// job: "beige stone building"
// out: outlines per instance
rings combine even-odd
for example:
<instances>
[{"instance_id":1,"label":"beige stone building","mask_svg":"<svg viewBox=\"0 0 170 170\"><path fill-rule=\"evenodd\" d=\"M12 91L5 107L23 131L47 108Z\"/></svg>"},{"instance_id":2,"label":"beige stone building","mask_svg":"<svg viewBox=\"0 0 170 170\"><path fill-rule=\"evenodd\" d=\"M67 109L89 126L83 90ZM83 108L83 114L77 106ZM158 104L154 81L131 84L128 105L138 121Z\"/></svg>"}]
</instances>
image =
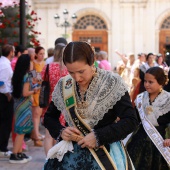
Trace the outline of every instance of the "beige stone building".
<instances>
[{"instance_id":1,"label":"beige stone building","mask_svg":"<svg viewBox=\"0 0 170 170\"><path fill-rule=\"evenodd\" d=\"M159 53L157 52L165 53L168 49L170 52L170 0L32 0L28 2L32 5L32 7L42 19L37 26L37 30L41 32L39 38L42 46L46 49L54 46L54 42L57 37L61 37L66 31L68 42L83 40L90 42L94 46L96 50L104 50L108 52L109 60L114 68L120 58L116 55L115 50L116 49L123 53L127 53L132 52L136 55L141 52L149 53L150 52ZM64 27L57 27L53 16L56 14L60 15L60 21L59 26L63 24L65 20L62 14L64 9L69 10L68 22L72 25L66 29ZM73 26L71 17L74 12L77 16L77 20Z\"/></svg>"}]
</instances>

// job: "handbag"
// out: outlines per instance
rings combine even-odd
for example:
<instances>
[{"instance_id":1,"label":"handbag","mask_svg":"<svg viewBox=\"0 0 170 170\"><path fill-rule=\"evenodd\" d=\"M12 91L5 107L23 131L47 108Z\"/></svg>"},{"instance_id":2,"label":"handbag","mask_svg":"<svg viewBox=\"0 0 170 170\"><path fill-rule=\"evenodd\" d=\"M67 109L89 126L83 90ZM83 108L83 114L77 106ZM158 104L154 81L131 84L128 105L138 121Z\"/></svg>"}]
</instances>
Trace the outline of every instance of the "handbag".
<instances>
[{"instance_id":1,"label":"handbag","mask_svg":"<svg viewBox=\"0 0 170 170\"><path fill-rule=\"evenodd\" d=\"M48 106L49 102L50 87L49 78L49 65L48 63L45 71L44 80L42 81L40 93L39 98L39 104L40 108L44 108Z\"/></svg>"}]
</instances>

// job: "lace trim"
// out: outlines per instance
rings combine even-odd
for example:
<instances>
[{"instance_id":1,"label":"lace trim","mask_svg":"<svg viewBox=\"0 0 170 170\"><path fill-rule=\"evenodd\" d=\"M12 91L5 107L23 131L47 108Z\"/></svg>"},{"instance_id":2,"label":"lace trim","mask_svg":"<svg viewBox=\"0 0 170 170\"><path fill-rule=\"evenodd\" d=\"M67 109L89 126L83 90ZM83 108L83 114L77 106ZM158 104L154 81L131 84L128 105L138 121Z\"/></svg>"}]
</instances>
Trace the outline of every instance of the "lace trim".
<instances>
[{"instance_id":1,"label":"lace trim","mask_svg":"<svg viewBox=\"0 0 170 170\"><path fill-rule=\"evenodd\" d=\"M97 76L93 78L93 79L87 91L86 98L86 99L89 104L86 111L86 118L83 120L92 128L101 120L102 120L104 116L108 111L108 110L113 108L113 107L121 98L127 91L127 86L119 75L112 72L106 71L101 69L97 69ZM69 117L63 101L63 94L62 83L63 77L58 83L55 88L52 95L52 100L57 108L62 112L64 116L66 121L69 125L69 126L73 126L72 122ZM77 99L77 93L75 93ZM76 91L76 87L74 87L75 89Z\"/></svg>"},{"instance_id":2,"label":"lace trim","mask_svg":"<svg viewBox=\"0 0 170 170\"><path fill-rule=\"evenodd\" d=\"M64 128L63 127L60 131L59 135L56 140L58 142L62 139L61 136L61 135L64 129L65 130L65 128Z\"/></svg>"},{"instance_id":3,"label":"lace trim","mask_svg":"<svg viewBox=\"0 0 170 170\"><path fill-rule=\"evenodd\" d=\"M96 147L97 149L100 145L99 139L94 129L92 129L92 133L93 132L96 139Z\"/></svg>"},{"instance_id":4,"label":"lace trim","mask_svg":"<svg viewBox=\"0 0 170 170\"><path fill-rule=\"evenodd\" d=\"M170 93L166 91L163 90L157 97L153 103L152 101L152 105L150 105L149 100L149 95L147 91L144 92L143 99L143 106L145 113L147 117L151 122L154 126L159 126L158 122L157 121L158 118L163 115L169 112L170 110ZM150 114L146 114L147 112L147 107L152 107Z\"/></svg>"}]
</instances>

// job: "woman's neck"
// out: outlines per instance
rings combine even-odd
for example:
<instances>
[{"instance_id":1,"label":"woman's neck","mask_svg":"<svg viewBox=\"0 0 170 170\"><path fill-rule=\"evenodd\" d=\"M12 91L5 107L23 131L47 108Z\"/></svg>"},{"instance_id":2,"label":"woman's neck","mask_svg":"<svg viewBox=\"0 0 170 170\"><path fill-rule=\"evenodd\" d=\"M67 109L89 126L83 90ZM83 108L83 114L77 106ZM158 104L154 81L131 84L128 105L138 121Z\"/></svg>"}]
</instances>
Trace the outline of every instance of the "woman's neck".
<instances>
[{"instance_id":1,"label":"woman's neck","mask_svg":"<svg viewBox=\"0 0 170 170\"><path fill-rule=\"evenodd\" d=\"M44 61L43 60L39 61L41 60L35 60L35 62L40 64Z\"/></svg>"},{"instance_id":2,"label":"woman's neck","mask_svg":"<svg viewBox=\"0 0 170 170\"><path fill-rule=\"evenodd\" d=\"M80 91L86 91L88 89L89 83L85 85L79 85L78 83Z\"/></svg>"},{"instance_id":3,"label":"woman's neck","mask_svg":"<svg viewBox=\"0 0 170 170\"><path fill-rule=\"evenodd\" d=\"M88 88L93 78L90 80L90 81L83 85L80 85L78 84L80 91L87 91Z\"/></svg>"},{"instance_id":4,"label":"woman's neck","mask_svg":"<svg viewBox=\"0 0 170 170\"><path fill-rule=\"evenodd\" d=\"M149 93L149 98L151 102L153 102L161 92L160 90L159 92L153 93Z\"/></svg>"},{"instance_id":5,"label":"woman's neck","mask_svg":"<svg viewBox=\"0 0 170 170\"><path fill-rule=\"evenodd\" d=\"M147 64L151 67L155 66L154 65L154 62L152 62Z\"/></svg>"}]
</instances>

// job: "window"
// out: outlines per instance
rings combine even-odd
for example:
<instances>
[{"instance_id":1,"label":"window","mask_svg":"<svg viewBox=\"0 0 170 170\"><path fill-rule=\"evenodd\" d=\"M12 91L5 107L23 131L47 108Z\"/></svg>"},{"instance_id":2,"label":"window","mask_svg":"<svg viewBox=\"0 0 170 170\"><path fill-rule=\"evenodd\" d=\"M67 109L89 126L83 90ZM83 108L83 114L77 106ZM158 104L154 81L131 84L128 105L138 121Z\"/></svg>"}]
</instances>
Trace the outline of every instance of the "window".
<instances>
[{"instance_id":1,"label":"window","mask_svg":"<svg viewBox=\"0 0 170 170\"><path fill-rule=\"evenodd\" d=\"M165 19L161 26L161 29L170 29L170 15L169 17Z\"/></svg>"},{"instance_id":2,"label":"window","mask_svg":"<svg viewBox=\"0 0 170 170\"><path fill-rule=\"evenodd\" d=\"M96 29L94 30L98 29L100 30L103 29L107 29L107 27L105 23L102 19L97 16L93 15L86 15L79 19L75 25L75 29L86 29L90 28L91 29Z\"/></svg>"}]
</instances>

